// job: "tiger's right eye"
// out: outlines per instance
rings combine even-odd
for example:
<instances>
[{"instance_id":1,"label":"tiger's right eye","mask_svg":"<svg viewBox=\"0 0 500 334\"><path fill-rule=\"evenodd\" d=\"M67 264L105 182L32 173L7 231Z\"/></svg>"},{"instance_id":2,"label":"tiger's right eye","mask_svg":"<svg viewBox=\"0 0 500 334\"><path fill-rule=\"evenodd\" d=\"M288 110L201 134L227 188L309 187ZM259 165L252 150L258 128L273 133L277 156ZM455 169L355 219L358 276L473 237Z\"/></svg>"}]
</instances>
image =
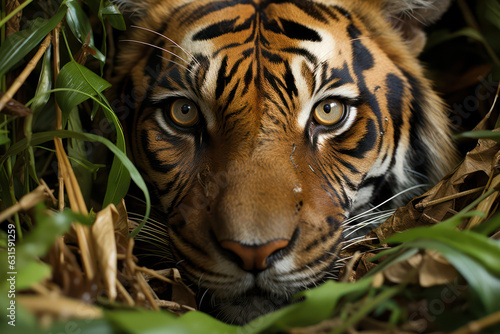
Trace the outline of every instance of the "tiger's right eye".
<instances>
[{"instance_id":1,"label":"tiger's right eye","mask_svg":"<svg viewBox=\"0 0 500 334\"><path fill-rule=\"evenodd\" d=\"M167 113L170 119L177 125L181 127L191 127L197 124L199 120L199 110L196 104L192 101L188 99L182 98L178 98L171 103L168 107Z\"/></svg>"}]
</instances>

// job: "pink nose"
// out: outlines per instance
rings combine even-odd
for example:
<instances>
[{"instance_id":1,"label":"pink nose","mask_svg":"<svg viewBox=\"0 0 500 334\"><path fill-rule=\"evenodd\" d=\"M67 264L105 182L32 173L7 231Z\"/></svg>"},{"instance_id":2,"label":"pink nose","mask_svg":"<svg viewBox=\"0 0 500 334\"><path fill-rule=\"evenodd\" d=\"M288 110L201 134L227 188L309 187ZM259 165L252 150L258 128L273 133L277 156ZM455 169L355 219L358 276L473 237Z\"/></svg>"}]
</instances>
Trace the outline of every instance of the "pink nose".
<instances>
[{"instance_id":1,"label":"pink nose","mask_svg":"<svg viewBox=\"0 0 500 334\"><path fill-rule=\"evenodd\" d=\"M261 271L267 268L268 264L268 258L275 252L288 246L289 240L280 239L278 240L272 241L265 244L253 246L244 245L240 243L232 241L221 241L221 247L232 252L241 259L244 271Z\"/></svg>"}]
</instances>

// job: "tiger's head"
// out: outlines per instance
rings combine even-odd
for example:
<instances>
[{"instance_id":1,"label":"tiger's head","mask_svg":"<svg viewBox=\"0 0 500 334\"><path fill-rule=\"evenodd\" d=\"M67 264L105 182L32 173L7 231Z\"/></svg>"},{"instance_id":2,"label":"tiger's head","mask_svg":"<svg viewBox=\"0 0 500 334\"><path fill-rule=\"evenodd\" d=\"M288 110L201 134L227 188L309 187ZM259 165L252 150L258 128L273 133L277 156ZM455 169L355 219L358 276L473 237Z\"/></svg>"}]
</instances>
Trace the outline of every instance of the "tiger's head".
<instances>
[{"instance_id":1,"label":"tiger's head","mask_svg":"<svg viewBox=\"0 0 500 334\"><path fill-rule=\"evenodd\" d=\"M342 1L338 0L158 0L126 1L116 1L132 14L135 26L130 28L128 38L121 42L116 77L122 88L122 111L130 107L129 142L134 161L151 187L152 193L162 209L173 252L184 277L210 295L201 307L213 307L225 321L243 323L286 304L296 292L318 284L330 275L343 241L343 224L348 217L422 181L432 183L446 171L455 158L445 108L425 77L417 58L425 39L419 24L436 20L447 6L447 1L413 0Z\"/></svg>"}]
</instances>

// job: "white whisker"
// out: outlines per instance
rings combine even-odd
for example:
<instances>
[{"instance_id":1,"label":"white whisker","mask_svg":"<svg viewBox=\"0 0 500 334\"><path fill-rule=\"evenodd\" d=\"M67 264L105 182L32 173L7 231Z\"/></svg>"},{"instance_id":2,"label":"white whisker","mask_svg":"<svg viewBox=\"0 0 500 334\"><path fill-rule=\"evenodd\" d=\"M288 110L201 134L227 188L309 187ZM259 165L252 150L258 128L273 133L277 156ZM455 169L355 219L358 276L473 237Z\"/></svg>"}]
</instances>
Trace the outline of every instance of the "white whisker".
<instances>
[{"instance_id":1,"label":"white whisker","mask_svg":"<svg viewBox=\"0 0 500 334\"><path fill-rule=\"evenodd\" d=\"M347 245L340 249L343 250L350 247L355 244L365 241L374 240L378 239L376 238L368 238L364 239L360 239Z\"/></svg>"},{"instance_id":2,"label":"white whisker","mask_svg":"<svg viewBox=\"0 0 500 334\"><path fill-rule=\"evenodd\" d=\"M169 62L176 64L181 67L183 68L194 76L195 76L194 72L190 70L190 69L183 65L177 62L161 56L159 57Z\"/></svg>"},{"instance_id":3,"label":"white whisker","mask_svg":"<svg viewBox=\"0 0 500 334\"><path fill-rule=\"evenodd\" d=\"M150 29L143 27L132 25L131 26L132 28L136 28L151 32L160 36L164 38L172 43L177 47L187 54L197 65L200 65L199 61L189 52L174 41L166 36L160 33Z\"/></svg>"},{"instance_id":4,"label":"white whisker","mask_svg":"<svg viewBox=\"0 0 500 334\"><path fill-rule=\"evenodd\" d=\"M189 65L189 62L176 54L174 52L167 50L163 48L150 43L145 42L136 40L132 40L124 39L125 40L121 40L121 42L131 42L140 44L152 47L162 51L166 53L170 54L179 59L183 61L187 64ZM188 68L184 67L185 68L187 69Z\"/></svg>"},{"instance_id":5,"label":"white whisker","mask_svg":"<svg viewBox=\"0 0 500 334\"><path fill-rule=\"evenodd\" d=\"M385 204L391 201L395 198L405 193L413 190L419 188L424 187L429 185L425 184L419 184L412 187L406 189L394 195L388 199L379 204L372 208L366 211L351 218L349 219L355 220L367 213L375 210Z\"/></svg>"}]
</instances>

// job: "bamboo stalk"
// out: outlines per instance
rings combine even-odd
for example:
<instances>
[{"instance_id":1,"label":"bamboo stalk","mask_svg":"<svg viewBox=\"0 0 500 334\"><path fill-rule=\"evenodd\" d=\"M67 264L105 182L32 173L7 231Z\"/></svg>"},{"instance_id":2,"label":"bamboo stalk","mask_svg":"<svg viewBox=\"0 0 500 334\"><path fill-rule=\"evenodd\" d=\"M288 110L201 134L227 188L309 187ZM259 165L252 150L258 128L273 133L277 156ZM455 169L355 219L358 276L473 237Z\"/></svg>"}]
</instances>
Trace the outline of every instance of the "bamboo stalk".
<instances>
[{"instance_id":1,"label":"bamboo stalk","mask_svg":"<svg viewBox=\"0 0 500 334\"><path fill-rule=\"evenodd\" d=\"M12 84L11 86L0 99L0 111L4 108L8 101L11 100L16 93L34 69L48 47L50 46L52 35L53 34L49 33L42 43L40 47L37 52L24 69L21 73Z\"/></svg>"}]
</instances>

